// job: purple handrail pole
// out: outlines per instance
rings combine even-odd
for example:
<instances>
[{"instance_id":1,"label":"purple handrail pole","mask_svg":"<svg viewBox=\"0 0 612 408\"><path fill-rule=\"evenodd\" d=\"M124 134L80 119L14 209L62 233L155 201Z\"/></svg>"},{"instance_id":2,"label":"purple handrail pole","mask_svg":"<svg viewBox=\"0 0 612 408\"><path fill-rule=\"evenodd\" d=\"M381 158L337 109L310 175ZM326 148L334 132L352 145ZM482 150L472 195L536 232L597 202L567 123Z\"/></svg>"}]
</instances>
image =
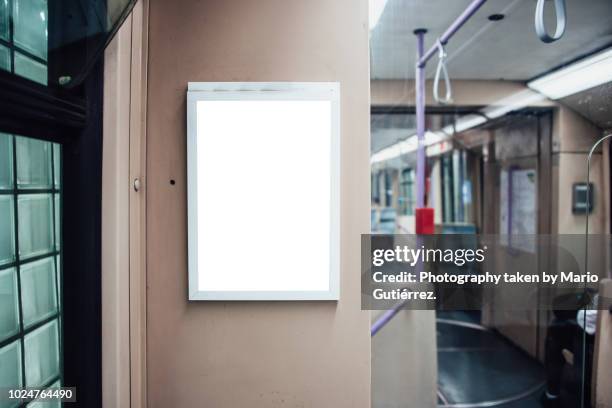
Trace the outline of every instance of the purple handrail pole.
<instances>
[{"instance_id":1,"label":"purple handrail pole","mask_svg":"<svg viewBox=\"0 0 612 408\"><path fill-rule=\"evenodd\" d=\"M442 44L446 44L453 35L473 16L486 1L487 0L474 0L452 24L448 28L439 39ZM424 67L429 59L438 51L437 43L418 59L417 67L418 66Z\"/></svg>"},{"instance_id":2,"label":"purple handrail pole","mask_svg":"<svg viewBox=\"0 0 612 408\"><path fill-rule=\"evenodd\" d=\"M417 152L417 169L416 173L417 181L417 208L423 208L425 205L425 167L426 163L425 140L425 65L438 49L436 44L424 54L424 36L427 30L423 29L418 29L413 32L417 37L417 63L415 67L416 97L416 108L417 134L418 145ZM474 0L454 22L450 26L438 40L444 45L487 0ZM406 301L397 304L391 309L386 311L371 327L371 336L373 336L381 329L401 310ZM419 262L417 271L421 266ZM417 242L420 242L420 238L417 238Z\"/></svg>"},{"instance_id":3,"label":"purple handrail pole","mask_svg":"<svg viewBox=\"0 0 612 408\"><path fill-rule=\"evenodd\" d=\"M416 93L415 91L416 98L415 103L416 109L417 137L418 144L417 151L417 166L416 170L417 186L417 208L423 208L425 203L425 147L424 143L425 133L425 67L418 65L415 68ZM417 59L420 60L423 55L424 49L424 40L425 30L420 29L415 31L417 38Z\"/></svg>"},{"instance_id":4,"label":"purple handrail pole","mask_svg":"<svg viewBox=\"0 0 612 408\"><path fill-rule=\"evenodd\" d=\"M388 310L383 313L380 318L375 321L371 328L371 336L373 336L389 322L401 309L404 303L402 302L391 309Z\"/></svg>"}]
</instances>

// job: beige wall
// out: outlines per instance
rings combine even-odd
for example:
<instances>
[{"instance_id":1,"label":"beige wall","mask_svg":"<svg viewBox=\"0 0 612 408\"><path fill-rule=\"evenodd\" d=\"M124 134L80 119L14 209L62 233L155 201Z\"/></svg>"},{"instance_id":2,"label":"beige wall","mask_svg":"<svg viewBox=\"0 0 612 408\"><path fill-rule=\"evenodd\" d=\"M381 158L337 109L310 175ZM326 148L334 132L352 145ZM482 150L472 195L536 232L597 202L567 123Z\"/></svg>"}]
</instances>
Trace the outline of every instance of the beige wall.
<instances>
[{"instance_id":1,"label":"beige wall","mask_svg":"<svg viewBox=\"0 0 612 408\"><path fill-rule=\"evenodd\" d=\"M144 407L145 351L145 250L145 160L144 101L146 86L146 42L147 0L138 0L105 52L104 60L104 115L102 195L102 306L102 403L105 408ZM137 191L132 186L137 178L141 185Z\"/></svg>"},{"instance_id":2,"label":"beige wall","mask_svg":"<svg viewBox=\"0 0 612 408\"><path fill-rule=\"evenodd\" d=\"M128 407L130 390L129 373L129 277L129 124L129 111L130 89L129 84L131 57L131 34L132 22L130 17L125 22L105 51L104 79L104 124L103 150L102 251L102 325L104 336L102 336L102 350L103 358L102 369L103 407Z\"/></svg>"},{"instance_id":3,"label":"beige wall","mask_svg":"<svg viewBox=\"0 0 612 408\"><path fill-rule=\"evenodd\" d=\"M155 0L150 2L147 161L148 188L147 195L147 371L148 407L368 407L370 403L370 354L369 313L360 310L360 234L369 231L369 95L367 2L363 0L315 0L173 1ZM185 99L187 81L341 81L342 176L341 183L341 301L335 302L187 302L187 288ZM244 234L245 244L251 231L236 231Z\"/></svg>"},{"instance_id":4,"label":"beige wall","mask_svg":"<svg viewBox=\"0 0 612 408\"><path fill-rule=\"evenodd\" d=\"M587 159L591 146L603 135L602 131L578 114L561 105L555 113L553 128L553 187L553 233L566 234L582 234L585 230L585 214L572 214L572 187L574 183L586 181L587 165ZM594 208L589 217L589 225L590 233L605 233L609 232L608 190L604 182L605 174L608 169L602 162L602 149L598 148L592 157L590 178L594 186Z\"/></svg>"},{"instance_id":5,"label":"beige wall","mask_svg":"<svg viewBox=\"0 0 612 408\"><path fill-rule=\"evenodd\" d=\"M421 310L402 310L372 338L372 408L433 408L437 406L437 360L435 311ZM377 311L372 313L373 321L377 320L385 312Z\"/></svg>"}]
</instances>

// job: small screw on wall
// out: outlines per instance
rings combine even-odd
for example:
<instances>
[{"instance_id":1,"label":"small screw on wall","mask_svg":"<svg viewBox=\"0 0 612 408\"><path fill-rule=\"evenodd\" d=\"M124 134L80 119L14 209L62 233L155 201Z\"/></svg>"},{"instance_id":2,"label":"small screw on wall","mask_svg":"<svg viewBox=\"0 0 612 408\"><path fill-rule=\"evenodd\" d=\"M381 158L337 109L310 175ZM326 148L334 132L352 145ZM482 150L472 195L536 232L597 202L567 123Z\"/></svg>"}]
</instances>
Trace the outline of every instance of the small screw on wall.
<instances>
[{"instance_id":1,"label":"small screw on wall","mask_svg":"<svg viewBox=\"0 0 612 408\"><path fill-rule=\"evenodd\" d=\"M141 185L139 178L135 178L137 179L134 179L133 186L134 189L137 193L140 189L140 183Z\"/></svg>"}]
</instances>

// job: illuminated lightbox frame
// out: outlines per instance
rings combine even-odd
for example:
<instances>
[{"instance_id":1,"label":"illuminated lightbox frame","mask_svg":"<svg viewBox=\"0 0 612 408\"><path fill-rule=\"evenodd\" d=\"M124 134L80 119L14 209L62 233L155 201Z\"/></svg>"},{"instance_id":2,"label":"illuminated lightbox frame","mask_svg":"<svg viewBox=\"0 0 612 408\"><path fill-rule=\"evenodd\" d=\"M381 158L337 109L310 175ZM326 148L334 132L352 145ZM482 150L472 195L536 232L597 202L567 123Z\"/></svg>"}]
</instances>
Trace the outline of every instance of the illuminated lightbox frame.
<instances>
[{"instance_id":1,"label":"illuminated lightbox frame","mask_svg":"<svg viewBox=\"0 0 612 408\"><path fill-rule=\"evenodd\" d=\"M339 300L340 202L340 88L337 82L280 83L189 82L187 96L188 257L189 281L189 300Z\"/></svg>"}]
</instances>

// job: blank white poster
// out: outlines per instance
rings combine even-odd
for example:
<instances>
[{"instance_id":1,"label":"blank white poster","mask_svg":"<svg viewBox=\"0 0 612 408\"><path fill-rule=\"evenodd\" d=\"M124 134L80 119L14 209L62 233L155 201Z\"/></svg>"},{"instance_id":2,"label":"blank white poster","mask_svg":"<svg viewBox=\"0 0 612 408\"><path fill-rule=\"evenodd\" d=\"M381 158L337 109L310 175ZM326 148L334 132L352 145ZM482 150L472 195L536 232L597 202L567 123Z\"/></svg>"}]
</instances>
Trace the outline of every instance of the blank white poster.
<instances>
[{"instance_id":1,"label":"blank white poster","mask_svg":"<svg viewBox=\"0 0 612 408\"><path fill-rule=\"evenodd\" d=\"M338 298L339 129L337 84L317 84L313 88L306 85L285 89L281 83L267 91L197 91L191 83L188 101L189 253L190 300L329 300Z\"/></svg>"}]
</instances>

